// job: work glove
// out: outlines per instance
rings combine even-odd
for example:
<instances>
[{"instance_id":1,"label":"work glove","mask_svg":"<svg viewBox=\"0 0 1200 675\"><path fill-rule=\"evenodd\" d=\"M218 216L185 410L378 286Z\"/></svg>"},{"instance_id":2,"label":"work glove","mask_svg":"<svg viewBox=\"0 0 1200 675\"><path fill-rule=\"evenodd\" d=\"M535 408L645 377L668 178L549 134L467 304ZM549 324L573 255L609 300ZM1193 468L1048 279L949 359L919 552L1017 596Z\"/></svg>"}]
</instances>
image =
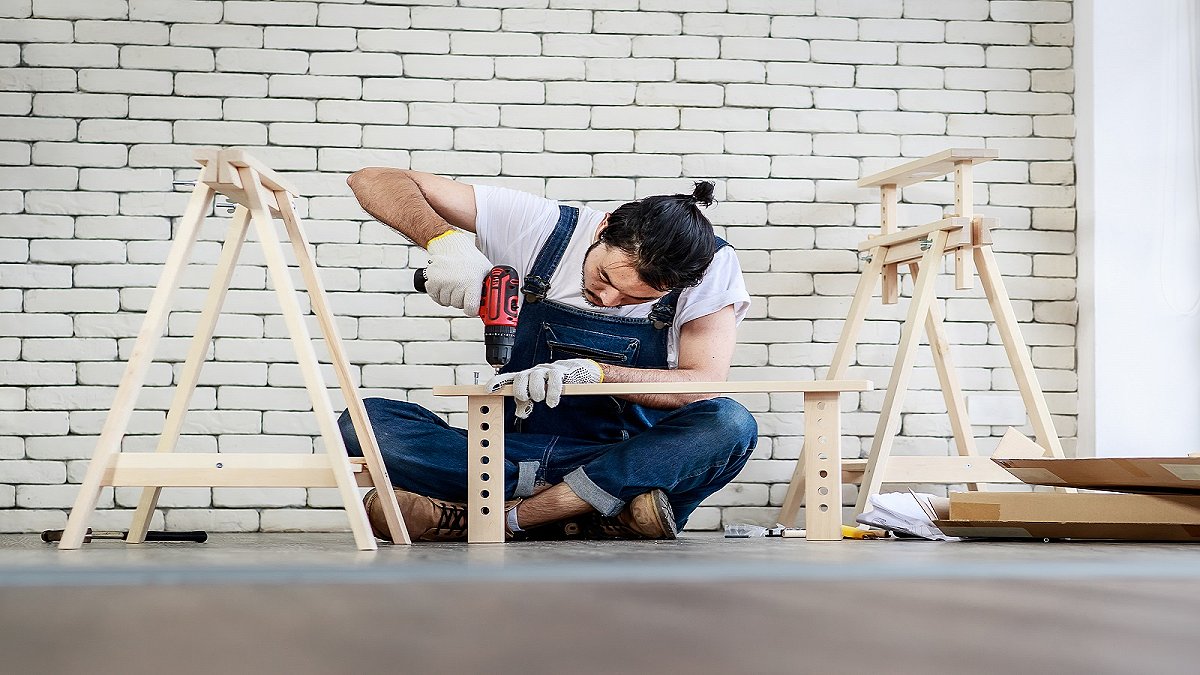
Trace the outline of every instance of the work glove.
<instances>
[{"instance_id":1,"label":"work glove","mask_svg":"<svg viewBox=\"0 0 1200 675\"><path fill-rule=\"evenodd\" d=\"M478 316L483 281L494 265L476 248L473 235L457 230L451 230L429 241L427 248L429 263L425 271L427 294L440 305L461 308L467 316Z\"/></svg>"},{"instance_id":2,"label":"work glove","mask_svg":"<svg viewBox=\"0 0 1200 675\"><path fill-rule=\"evenodd\" d=\"M570 359L541 364L526 370L494 376L487 384L490 391L494 392L506 385L512 384L517 417L525 419L532 413L534 402L544 402L550 408L556 407L560 401L564 384L591 384L604 382L603 371L598 363L590 359Z\"/></svg>"}]
</instances>

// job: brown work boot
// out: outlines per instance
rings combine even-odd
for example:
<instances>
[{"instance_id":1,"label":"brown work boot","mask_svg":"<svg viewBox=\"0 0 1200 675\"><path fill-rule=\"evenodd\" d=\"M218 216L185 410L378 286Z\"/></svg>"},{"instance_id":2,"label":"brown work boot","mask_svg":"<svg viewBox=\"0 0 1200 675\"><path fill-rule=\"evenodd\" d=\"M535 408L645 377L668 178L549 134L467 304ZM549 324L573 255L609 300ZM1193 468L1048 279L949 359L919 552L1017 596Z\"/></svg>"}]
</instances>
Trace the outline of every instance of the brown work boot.
<instances>
[{"instance_id":1,"label":"brown work boot","mask_svg":"<svg viewBox=\"0 0 1200 675\"><path fill-rule=\"evenodd\" d=\"M397 488L394 492L410 538L415 541L464 541L467 537L467 504L437 499L402 490ZM376 489L370 489L364 497L364 502L373 533L377 538L392 542L382 505L379 500ZM522 500L518 499L506 502L506 511ZM505 527L506 540L513 538Z\"/></svg>"},{"instance_id":2,"label":"brown work boot","mask_svg":"<svg viewBox=\"0 0 1200 675\"><path fill-rule=\"evenodd\" d=\"M411 540L428 541L462 541L466 539L467 514L466 504L439 500L396 488L394 492ZM374 488L364 496L364 502L373 533L380 539L392 541L387 525L382 505Z\"/></svg>"},{"instance_id":3,"label":"brown work boot","mask_svg":"<svg viewBox=\"0 0 1200 675\"><path fill-rule=\"evenodd\" d=\"M662 489L655 489L632 498L621 512L614 516L604 516L594 511L588 514L550 524L529 530L529 538L535 540L585 539L643 539L672 540L678 538L672 506Z\"/></svg>"}]
</instances>

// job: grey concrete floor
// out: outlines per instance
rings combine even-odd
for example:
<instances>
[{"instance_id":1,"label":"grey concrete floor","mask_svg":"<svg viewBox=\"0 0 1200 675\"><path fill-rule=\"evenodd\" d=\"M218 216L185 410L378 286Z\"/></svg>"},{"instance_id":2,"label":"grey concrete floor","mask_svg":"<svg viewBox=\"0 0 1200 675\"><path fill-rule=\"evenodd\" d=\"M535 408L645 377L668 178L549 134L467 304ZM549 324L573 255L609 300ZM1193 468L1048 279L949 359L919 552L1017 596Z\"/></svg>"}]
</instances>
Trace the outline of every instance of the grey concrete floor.
<instances>
[{"instance_id":1,"label":"grey concrete floor","mask_svg":"<svg viewBox=\"0 0 1200 675\"><path fill-rule=\"evenodd\" d=\"M496 545L424 544L360 553L345 534L214 534L207 544L126 544L96 541L80 551L60 552L31 535L0 535L0 673L337 673L362 671L412 673L1014 673L1194 673L1197 669L1191 646L1200 634L1200 547L1167 544L865 541L827 543L690 534L675 542L549 542Z\"/></svg>"}]
</instances>

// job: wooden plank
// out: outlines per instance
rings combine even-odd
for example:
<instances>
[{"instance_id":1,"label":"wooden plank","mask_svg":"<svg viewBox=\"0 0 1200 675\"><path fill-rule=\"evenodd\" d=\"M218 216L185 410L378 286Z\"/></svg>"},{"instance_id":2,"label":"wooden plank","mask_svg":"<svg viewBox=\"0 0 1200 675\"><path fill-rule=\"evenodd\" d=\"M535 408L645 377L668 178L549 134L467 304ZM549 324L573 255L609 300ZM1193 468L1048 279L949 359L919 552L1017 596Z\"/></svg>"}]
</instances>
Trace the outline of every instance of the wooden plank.
<instances>
[{"instance_id":1,"label":"wooden plank","mask_svg":"<svg viewBox=\"0 0 1200 675\"><path fill-rule=\"evenodd\" d=\"M898 205L899 191L896 185L882 185L881 190L881 226L880 235L885 236L893 235L898 230ZM885 265L883 269L882 294L882 302L886 305L898 303L900 286L897 265Z\"/></svg>"},{"instance_id":2,"label":"wooden plank","mask_svg":"<svg viewBox=\"0 0 1200 675\"><path fill-rule=\"evenodd\" d=\"M894 265L910 264L919 261L924 255L927 245L922 245L921 241L913 241L903 244L887 247L886 251L885 264ZM973 245L970 240L969 228L959 228L948 231L948 237L947 254L965 250L969 254Z\"/></svg>"},{"instance_id":3,"label":"wooden plank","mask_svg":"<svg viewBox=\"0 0 1200 675\"><path fill-rule=\"evenodd\" d=\"M822 392L867 391L873 388L872 382L865 380L810 380L784 381L773 381L678 382L575 384L564 385L563 395L616 395L654 393L744 393L767 392L775 393L790 392ZM511 386L506 386L494 392L488 389L486 385L444 385L433 387L433 394L440 396L474 396L494 394L498 396L511 396Z\"/></svg>"},{"instance_id":4,"label":"wooden plank","mask_svg":"<svg viewBox=\"0 0 1200 675\"><path fill-rule=\"evenodd\" d=\"M1044 457L1047 449L1029 439L1015 428L1009 427L999 443L992 457L999 459L1022 458L1033 458Z\"/></svg>"},{"instance_id":5,"label":"wooden plank","mask_svg":"<svg viewBox=\"0 0 1200 675\"><path fill-rule=\"evenodd\" d=\"M856 508L856 514L862 512L870 495L878 491L882 476L879 469L885 467L900 424L900 409L907 390L921 330L934 297L934 285L937 275L937 264L943 256L947 235L943 229L933 233L933 242L921 264L920 274L915 278L912 298L906 320L903 326L901 338L874 438Z\"/></svg>"},{"instance_id":6,"label":"wooden plank","mask_svg":"<svg viewBox=\"0 0 1200 675\"><path fill-rule=\"evenodd\" d=\"M952 148L929 156L903 164L899 166L861 178L858 182L858 187L875 187L890 184L902 187L945 175L955 170L955 163L967 161L976 164L992 160L998 157L998 151L994 149L978 148Z\"/></svg>"},{"instance_id":7,"label":"wooden plank","mask_svg":"<svg viewBox=\"0 0 1200 675\"><path fill-rule=\"evenodd\" d=\"M970 227L971 218L961 218L951 216L940 220L904 229L894 233L886 235L873 236L858 244L858 251L863 252L885 246L895 246L903 243L927 239L934 233L940 231L947 231Z\"/></svg>"},{"instance_id":8,"label":"wooden plank","mask_svg":"<svg viewBox=\"0 0 1200 675\"><path fill-rule=\"evenodd\" d=\"M233 203L250 208L251 201L248 195L248 191L230 183L219 181L206 181L205 183L228 198ZM280 217L280 213L277 201L274 193L270 192L264 192L264 200L272 217Z\"/></svg>"},{"instance_id":9,"label":"wooden plank","mask_svg":"<svg viewBox=\"0 0 1200 675\"><path fill-rule=\"evenodd\" d=\"M934 484L1022 484L1020 480L986 457L980 456L891 456L888 461L880 483L887 484L921 483ZM842 480L848 484L860 484L868 463L867 459L842 459Z\"/></svg>"},{"instance_id":10,"label":"wooden plank","mask_svg":"<svg viewBox=\"0 0 1200 675\"><path fill-rule=\"evenodd\" d=\"M156 447L156 452L172 452L175 448L214 333L216 324L245 240L250 220L249 210L239 205L232 218L223 243L221 254L209 285L209 290L196 327L185 362L177 379L172 402ZM143 543L161 492L158 487L149 487L143 490L125 541L130 544Z\"/></svg>"},{"instance_id":11,"label":"wooden plank","mask_svg":"<svg viewBox=\"0 0 1200 675\"><path fill-rule=\"evenodd\" d=\"M263 185L270 191L282 191L298 196L300 192L293 183L279 174L264 163L250 155L244 148L226 148L221 151L221 160L237 167L249 167L254 169Z\"/></svg>"},{"instance_id":12,"label":"wooden plank","mask_svg":"<svg viewBox=\"0 0 1200 675\"><path fill-rule=\"evenodd\" d=\"M805 500L806 504L805 517L806 539L810 541L838 541L842 539L840 412L839 393L816 392L804 395L804 413L805 417L804 446L806 487Z\"/></svg>"},{"instance_id":13,"label":"wooden plank","mask_svg":"<svg viewBox=\"0 0 1200 675\"><path fill-rule=\"evenodd\" d=\"M286 193L279 191L276 195L283 221L309 295L310 303L328 347L332 364L358 439L381 504L392 542L400 544L412 544L395 498L391 481L378 446L378 442L361 397L351 375L348 355L343 344L307 239L300 222Z\"/></svg>"},{"instance_id":14,"label":"wooden plank","mask_svg":"<svg viewBox=\"0 0 1200 675\"><path fill-rule=\"evenodd\" d=\"M826 381L838 381L844 378L856 346L859 332L865 320L879 275L884 262L880 255L873 255L871 261L861 275L847 317L843 325L830 367L826 374Z\"/></svg>"},{"instance_id":15,"label":"wooden plank","mask_svg":"<svg viewBox=\"0 0 1200 675\"><path fill-rule=\"evenodd\" d=\"M969 162L955 162L955 215L962 217L973 217L973 164ZM972 266L972 256L970 252L959 249L954 251L955 261L955 289L960 290L972 289L974 273Z\"/></svg>"},{"instance_id":16,"label":"wooden plank","mask_svg":"<svg viewBox=\"0 0 1200 675\"><path fill-rule=\"evenodd\" d=\"M163 333L173 296L178 287L181 274L188 261L200 225L210 209L214 194L210 187L198 182L193 190L168 254L162 275L154 292L117 390L113 404L107 416L90 463L73 506L59 546L61 550L77 549L82 546L87 524L99 497L102 473L110 458L119 453L121 441L125 434L140 390L153 359L155 348Z\"/></svg>"},{"instance_id":17,"label":"wooden plank","mask_svg":"<svg viewBox=\"0 0 1200 675\"><path fill-rule=\"evenodd\" d=\"M181 487L338 487L329 457L325 455L274 453L148 453L125 452L114 456L103 473L103 484L119 487L136 486Z\"/></svg>"},{"instance_id":18,"label":"wooden plank","mask_svg":"<svg viewBox=\"0 0 1200 675\"><path fill-rule=\"evenodd\" d=\"M266 207L266 196L270 194L262 184L253 168L243 166L239 171L250 203L249 208L260 240L272 283L275 287L281 310L313 408L325 450L328 454L338 490L342 498L355 540L360 550L377 550L377 544L358 496L357 485L351 473L343 440L340 433L309 333L300 308L274 224Z\"/></svg>"},{"instance_id":19,"label":"wooden plank","mask_svg":"<svg viewBox=\"0 0 1200 675\"><path fill-rule=\"evenodd\" d=\"M1019 325L1006 290L991 246L985 246L974 249L975 264L998 329L1004 348L1033 427L1039 444L1048 450L1053 458L1065 456L1042 390L1036 376L1029 351L1020 332Z\"/></svg>"},{"instance_id":20,"label":"wooden plank","mask_svg":"<svg viewBox=\"0 0 1200 675\"><path fill-rule=\"evenodd\" d=\"M468 543L503 543L505 539L505 527L504 496L505 488L504 433L504 397L499 395L474 395L468 397L468 440L467 459L468 523L467 527Z\"/></svg>"},{"instance_id":21,"label":"wooden plank","mask_svg":"<svg viewBox=\"0 0 1200 675\"><path fill-rule=\"evenodd\" d=\"M936 300L930 306L926 321L926 333L951 425L956 448L959 455L966 456L977 456L978 452L967 412L965 400L950 353L950 344L946 334L940 308ZM914 279L919 273L919 265L913 264L910 269ZM970 483L967 487L971 490L978 490L978 484Z\"/></svg>"},{"instance_id":22,"label":"wooden plank","mask_svg":"<svg viewBox=\"0 0 1200 675\"><path fill-rule=\"evenodd\" d=\"M244 148L223 148L211 146L196 148L192 156L198 163L214 162L212 177L202 176L202 180L220 180L234 184L241 188L240 177L236 171L223 177L219 173L219 163L240 167L248 167L253 168L269 191L282 190L296 196L302 194L293 183L276 172L263 162L254 157Z\"/></svg>"}]
</instances>

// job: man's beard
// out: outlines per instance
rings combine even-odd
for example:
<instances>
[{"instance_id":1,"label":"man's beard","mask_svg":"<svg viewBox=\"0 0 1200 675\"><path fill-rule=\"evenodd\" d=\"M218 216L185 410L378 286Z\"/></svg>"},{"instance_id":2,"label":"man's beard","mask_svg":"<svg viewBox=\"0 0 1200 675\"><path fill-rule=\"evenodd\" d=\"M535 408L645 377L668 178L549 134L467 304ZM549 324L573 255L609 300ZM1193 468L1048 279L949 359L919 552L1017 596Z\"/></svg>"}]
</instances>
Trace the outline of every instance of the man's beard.
<instances>
[{"instance_id":1,"label":"man's beard","mask_svg":"<svg viewBox=\"0 0 1200 675\"><path fill-rule=\"evenodd\" d=\"M601 309L612 309L596 303L591 300L589 296L589 290L586 283L586 268L589 255L603 242L597 241L590 245L585 254L584 260L581 269L581 296L586 305L592 308Z\"/></svg>"},{"instance_id":2,"label":"man's beard","mask_svg":"<svg viewBox=\"0 0 1200 675\"><path fill-rule=\"evenodd\" d=\"M591 300L588 293L589 293L586 283L586 276L581 271L581 296L586 305L592 308L599 309L612 309L612 308L602 305L596 303Z\"/></svg>"}]
</instances>

